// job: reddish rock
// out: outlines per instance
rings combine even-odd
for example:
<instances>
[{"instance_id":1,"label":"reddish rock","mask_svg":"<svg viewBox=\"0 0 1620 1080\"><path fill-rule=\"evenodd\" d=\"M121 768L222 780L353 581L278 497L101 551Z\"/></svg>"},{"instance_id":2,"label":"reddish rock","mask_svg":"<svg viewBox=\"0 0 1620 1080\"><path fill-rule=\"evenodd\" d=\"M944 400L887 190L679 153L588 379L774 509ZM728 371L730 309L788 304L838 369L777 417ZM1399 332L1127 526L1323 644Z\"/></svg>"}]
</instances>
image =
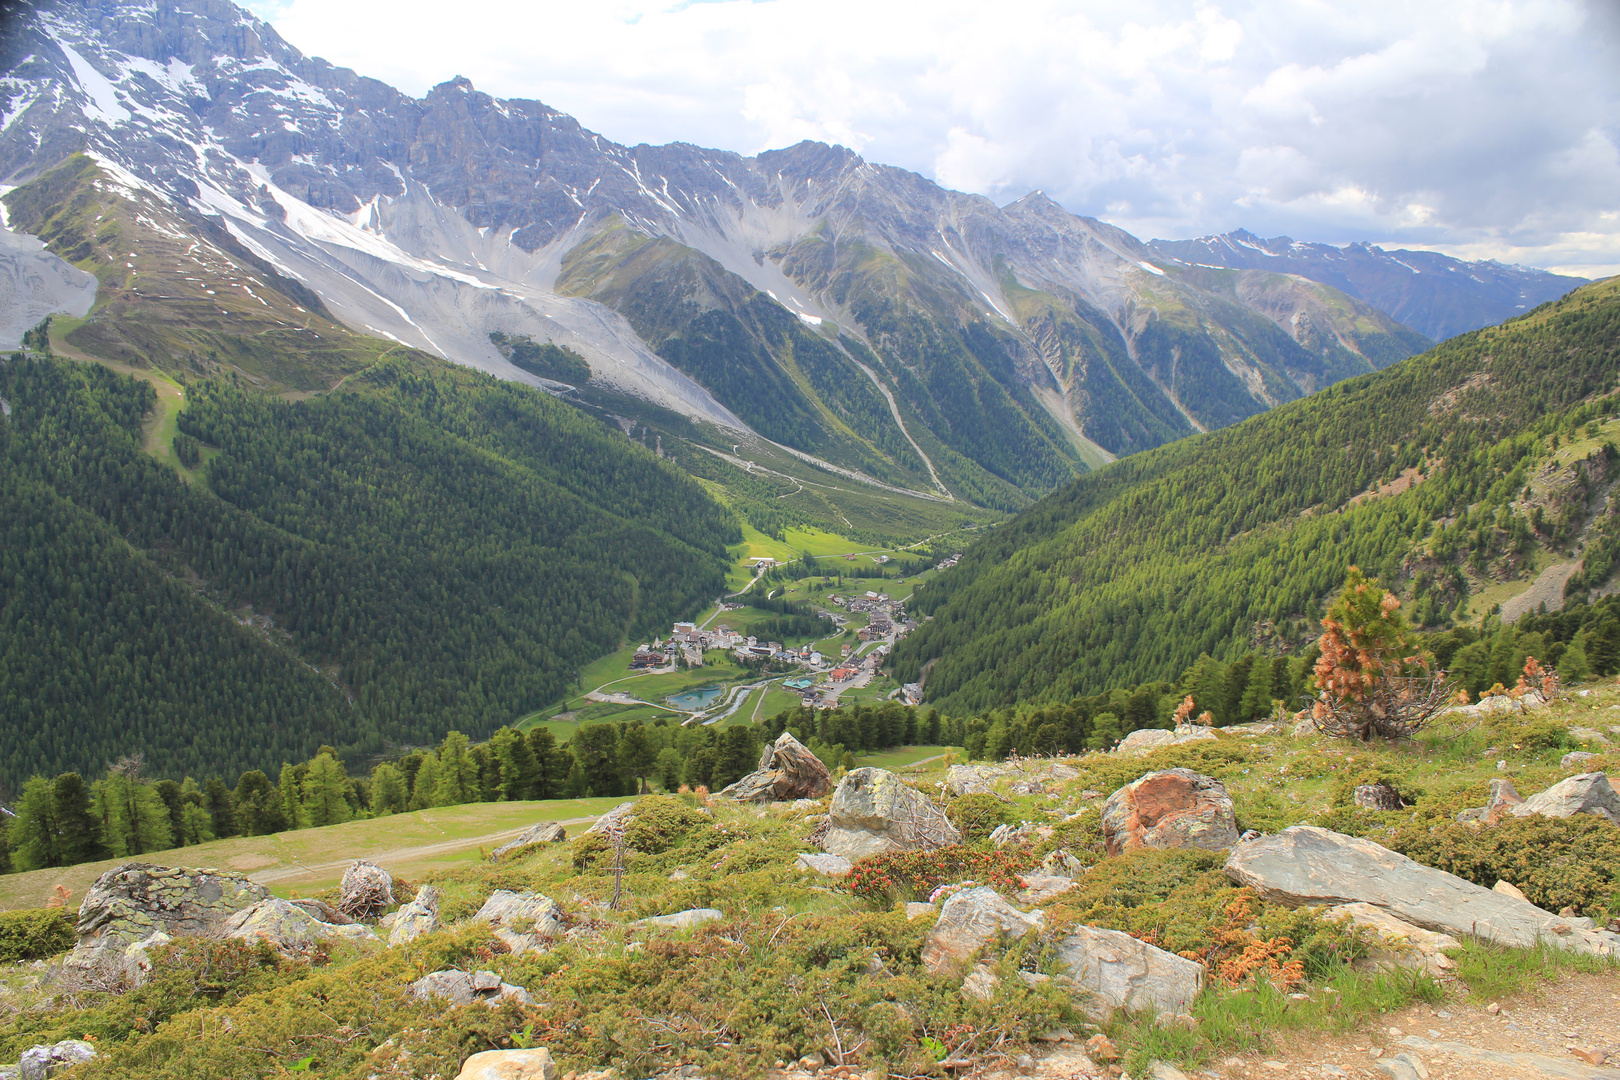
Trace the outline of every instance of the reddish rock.
<instances>
[{"instance_id":1,"label":"reddish rock","mask_svg":"<svg viewBox=\"0 0 1620 1080\"><path fill-rule=\"evenodd\" d=\"M1150 773L1114 792L1103 807L1102 830L1108 853L1113 856L1140 847L1227 850L1239 842L1232 801L1221 782L1188 769L1180 768Z\"/></svg>"},{"instance_id":2,"label":"reddish rock","mask_svg":"<svg viewBox=\"0 0 1620 1080\"><path fill-rule=\"evenodd\" d=\"M1504 779L1492 779L1489 784L1490 794L1485 807L1461 811L1457 816L1457 820L1465 822L1474 821L1493 826L1512 812L1515 807L1525 802L1524 798L1518 793L1510 780Z\"/></svg>"}]
</instances>

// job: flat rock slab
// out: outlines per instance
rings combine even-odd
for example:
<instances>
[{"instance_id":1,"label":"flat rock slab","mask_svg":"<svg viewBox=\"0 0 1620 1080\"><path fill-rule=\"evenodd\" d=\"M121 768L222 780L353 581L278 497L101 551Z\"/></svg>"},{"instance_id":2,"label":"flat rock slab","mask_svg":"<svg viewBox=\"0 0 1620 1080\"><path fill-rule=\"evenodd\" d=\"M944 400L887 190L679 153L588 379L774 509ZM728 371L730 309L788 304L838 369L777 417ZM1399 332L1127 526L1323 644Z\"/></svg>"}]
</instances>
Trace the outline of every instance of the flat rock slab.
<instances>
[{"instance_id":1,"label":"flat rock slab","mask_svg":"<svg viewBox=\"0 0 1620 1080\"><path fill-rule=\"evenodd\" d=\"M506 857L517 854L532 846L560 843L566 840L566 829L558 822L541 822L531 827L512 840L496 848L491 854L490 861L498 861Z\"/></svg>"},{"instance_id":2,"label":"flat rock slab","mask_svg":"<svg viewBox=\"0 0 1620 1080\"><path fill-rule=\"evenodd\" d=\"M799 855L796 861L799 866L827 876L838 877L845 876L851 872L853 865L850 860L841 856L828 853L805 853Z\"/></svg>"},{"instance_id":3,"label":"flat rock slab","mask_svg":"<svg viewBox=\"0 0 1620 1080\"><path fill-rule=\"evenodd\" d=\"M721 910L710 908L698 908L661 916L650 917L634 921L629 925L669 929L688 929L712 921L721 919L725 916Z\"/></svg>"},{"instance_id":4,"label":"flat rock slab","mask_svg":"<svg viewBox=\"0 0 1620 1080\"><path fill-rule=\"evenodd\" d=\"M1504 1076L1527 1074L1531 1076L1542 1075L1560 1080L1620 1080L1620 1069L1591 1066L1568 1058L1558 1058L1540 1054L1493 1051L1474 1047L1458 1042L1436 1042L1416 1036L1407 1036L1400 1040L1400 1045L1416 1050L1448 1055L1458 1060L1500 1067Z\"/></svg>"},{"instance_id":5,"label":"flat rock slab","mask_svg":"<svg viewBox=\"0 0 1620 1080\"><path fill-rule=\"evenodd\" d=\"M244 941L263 941L283 951L298 951L320 942L339 940L373 942L378 940L374 932L364 925L352 923L332 924L321 921L300 905L274 896L232 916L225 925L225 936Z\"/></svg>"},{"instance_id":6,"label":"flat rock slab","mask_svg":"<svg viewBox=\"0 0 1620 1080\"><path fill-rule=\"evenodd\" d=\"M1325 918L1331 920L1346 918L1354 925L1370 931L1376 941L1368 958L1379 967L1393 966L1426 971L1437 977L1455 969L1457 963L1445 954L1445 950L1459 948L1462 944L1451 935L1423 929L1405 921L1385 910L1366 903L1333 906L1323 913Z\"/></svg>"},{"instance_id":7,"label":"flat rock slab","mask_svg":"<svg viewBox=\"0 0 1620 1080\"><path fill-rule=\"evenodd\" d=\"M555 937L563 933L562 913L558 904L547 896L531 891L495 890L472 919L489 923L493 926L523 934L537 934L544 937Z\"/></svg>"},{"instance_id":8,"label":"flat rock slab","mask_svg":"<svg viewBox=\"0 0 1620 1080\"><path fill-rule=\"evenodd\" d=\"M525 1005L532 1004L532 998L524 988L506 983L497 975L488 971L468 972L456 969L446 969L430 973L410 985L411 995L424 1000L439 999L455 1006L482 1003L495 1007L508 998Z\"/></svg>"},{"instance_id":9,"label":"flat rock slab","mask_svg":"<svg viewBox=\"0 0 1620 1080\"><path fill-rule=\"evenodd\" d=\"M1012 906L991 887L980 886L952 894L943 904L936 924L925 939L921 956L924 967L933 975L962 969L984 949L1006 939L1016 939L1039 929L1041 920Z\"/></svg>"},{"instance_id":10,"label":"flat rock slab","mask_svg":"<svg viewBox=\"0 0 1620 1080\"><path fill-rule=\"evenodd\" d=\"M1450 874L1424 866L1373 842L1314 827L1296 825L1279 833L1244 843L1233 850L1224 867L1229 879L1254 889L1263 899L1292 906L1368 903L1423 929L1460 936L1466 935L1526 949L1542 942L1596 955L1614 955L1620 936L1580 928L1525 901L1487 889Z\"/></svg>"},{"instance_id":11,"label":"flat rock slab","mask_svg":"<svg viewBox=\"0 0 1620 1080\"><path fill-rule=\"evenodd\" d=\"M1201 727L1174 730L1154 729L1142 729L1130 732L1112 752L1121 756L1141 756L1163 748L1191 742L1217 739L1211 730Z\"/></svg>"},{"instance_id":12,"label":"flat rock slab","mask_svg":"<svg viewBox=\"0 0 1620 1080\"><path fill-rule=\"evenodd\" d=\"M1077 1001L1083 1011L1095 1021L1103 1021L1116 1009L1136 1012L1151 1008L1160 1016L1190 1015L1192 1003L1204 986L1204 969L1201 964L1162 950L1121 932L1086 926L1073 927L1057 945L1057 961L1084 996Z\"/></svg>"}]
</instances>

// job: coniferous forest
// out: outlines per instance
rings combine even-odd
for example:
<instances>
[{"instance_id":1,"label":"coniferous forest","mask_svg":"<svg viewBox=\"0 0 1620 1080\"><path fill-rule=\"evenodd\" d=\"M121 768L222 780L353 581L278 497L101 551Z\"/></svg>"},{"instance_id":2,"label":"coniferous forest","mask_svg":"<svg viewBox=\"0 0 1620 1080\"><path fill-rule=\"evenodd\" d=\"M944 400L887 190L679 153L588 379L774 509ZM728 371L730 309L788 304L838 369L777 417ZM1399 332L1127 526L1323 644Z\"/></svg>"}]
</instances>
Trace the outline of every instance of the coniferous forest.
<instances>
[{"instance_id":1,"label":"coniferous forest","mask_svg":"<svg viewBox=\"0 0 1620 1080\"><path fill-rule=\"evenodd\" d=\"M440 364L397 358L378 363L341 392L295 403L248 392L227 381L189 384L177 445L199 465L184 476L144 454L140 440L155 399L151 386L101 367L17 355L0 365L0 447L8 478L0 490L0 725L0 776L15 789L31 774L99 773L108 762L138 749L155 775L232 775L309 757L321 745L370 754L390 743L431 743L454 727L481 738L501 724L557 698L581 667L636 632L667 625L719 591L735 520L688 477L574 410L530 389Z\"/></svg>"}]
</instances>

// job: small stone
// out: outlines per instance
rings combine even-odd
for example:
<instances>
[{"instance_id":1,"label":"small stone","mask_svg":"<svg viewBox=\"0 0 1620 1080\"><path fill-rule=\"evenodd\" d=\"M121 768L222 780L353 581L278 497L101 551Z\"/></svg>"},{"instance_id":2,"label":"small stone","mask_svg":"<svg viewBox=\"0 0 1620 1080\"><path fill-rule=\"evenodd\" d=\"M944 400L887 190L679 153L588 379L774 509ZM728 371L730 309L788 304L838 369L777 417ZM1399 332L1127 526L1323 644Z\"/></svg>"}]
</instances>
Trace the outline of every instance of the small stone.
<instances>
[{"instance_id":1,"label":"small stone","mask_svg":"<svg viewBox=\"0 0 1620 1080\"><path fill-rule=\"evenodd\" d=\"M1099 1033L1086 1040L1084 1047L1087 1055L1095 1059L1105 1061L1113 1061L1119 1059L1120 1053L1116 1045L1104 1034Z\"/></svg>"},{"instance_id":2,"label":"small stone","mask_svg":"<svg viewBox=\"0 0 1620 1080\"><path fill-rule=\"evenodd\" d=\"M819 1052L812 1051L801 1057L798 1061L800 1067L809 1071L817 1071L825 1065L825 1060Z\"/></svg>"},{"instance_id":3,"label":"small stone","mask_svg":"<svg viewBox=\"0 0 1620 1080\"><path fill-rule=\"evenodd\" d=\"M1149 1065L1145 1080L1188 1080L1186 1074L1174 1066L1161 1061L1154 1061Z\"/></svg>"},{"instance_id":4,"label":"small stone","mask_svg":"<svg viewBox=\"0 0 1620 1080\"><path fill-rule=\"evenodd\" d=\"M844 877L852 871L852 862L843 856L829 853L804 853L797 857L797 866L831 877Z\"/></svg>"},{"instance_id":5,"label":"small stone","mask_svg":"<svg viewBox=\"0 0 1620 1080\"><path fill-rule=\"evenodd\" d=\"M917 902L908 902L905 906L905 915L909 921L921 917L932 915L936 910L932 904Z\"/></svg>"},{"instance_id":6,"label":"small stone","mask_svg":"<svg viewBox=\"0 0 1620 1080\"><path fill-rule=\"evenodd\" d=\"M1485 1011L1490 1015L1495 1016L1500 1014L1502 1010L1500 1004L1495 1002L1492 1002L1485 1007Z\"/></svg>"},{"instance_id":7,"label":"small stone","mask_svg":"<svg viewBox=\"0 0 1620 1080\"><path fill-rule=\"evenodd\" d=\"M963 995L985 1003L993 1001L1001 980L985 965L977 965L964 980L960 989Z\"/></svg>"},{"instance_id":8,"label":"small stone","mask_svg":"<svg viewBox=\"0 0 1620 1080\"><path fill-rule=\"evenodd\" d=\"M1043 1042L1071 1042L1077 1040L1075 1034L1067 1028L1059 1027L1035 1035L1035 1040Z\"/></svg>"},{"instance_id":9,"label":"small stone","mask_svg":"<svg viewBox=\"0 0 1620 1080\"><path fill-rule=\"evenodd\" d=\"M1603 1066L1608 1059L1607 1054L1600 1050L1586 1048L1570 1044L1567 1049L1570 1053L1589 1065L1596 1066Z\"/></svg>"},{"instance_id":10,"label":"small stone","mask_svg":"<svg viewBox=\"0 0 1620 1080\"><path fill-rule=\"evenodd\" d=\"M1015 1066L1020 1074L1028 1075L1034 1072L1035 1066L1035 1060L1030 1054L1020 1054L1015 1059Z\"/></svg>"},{"instance_id":11,"label":"small stone","mask_svg":"<svg viewBox=\"0 0 1620 1080\"><path fill-rule=\"evenodd\" d=\"M688 929L710 921L719 920L725 916L720 910L711 908L698 908L661 916L650 917L634 921L629 925L654 927L668 929Z\"/></svg>"},{"instance_id":12,"label":"small stone","mask_svg":"<svg viewBox=\"0 0 1620 1080\"><path fill-rule=\"evenodd\" d=\"M1262 1066L1268 1070L1277 1071L1286 1071L1288 1067L1281 1062L1273 1060L1262 1061Z\"/></svg>"},{"instance_id":13,"label":"small stone","mask_svg":"<svg viewBox=\"0 0 1620 1080\"><path fill-rule=\"evenodd\" d=\"M553 1080L556 1076L555 1066L549 1051L543 1047L528 1049L494 1050L474 1054L465 1060L456 1080Z\"/></svg>"},{"instance_id":14,"label":"small stone","mask_svg":"<svg viewBox=\"0 0 1620 1080\"><path fill-rule=\"evenodd\" d=\"M1377 1059L1381 1057L1383 1053L1383 1048L1377 1046L1373 1046L1367 1051L1369 1059Z\"/></svg>"}]
</instances>

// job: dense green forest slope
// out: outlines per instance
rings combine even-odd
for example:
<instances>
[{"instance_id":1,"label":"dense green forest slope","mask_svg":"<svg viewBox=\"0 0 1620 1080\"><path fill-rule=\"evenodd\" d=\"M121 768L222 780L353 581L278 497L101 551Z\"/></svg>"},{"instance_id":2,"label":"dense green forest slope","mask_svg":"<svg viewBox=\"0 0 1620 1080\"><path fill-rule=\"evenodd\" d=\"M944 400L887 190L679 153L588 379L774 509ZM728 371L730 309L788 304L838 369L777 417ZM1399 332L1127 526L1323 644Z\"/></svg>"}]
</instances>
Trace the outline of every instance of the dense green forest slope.
<instances>
[{"instance_id":1,"label":"dense green forest slope","mask_svg":"<svg viewBox=\"0 0 1620 1080\"><path fill-rule=\"evenodd\" d=\"M139 749L158 774L274 769L327 743L363 753L393 742L428 743L454 727L477 736L557 698L583 664L619 646L626 634L665 626L720 590L736 523L694 480L571 408L536 391L424 358L390 357L350 380L340 392L293 403L244 390L228 379L189 384L176 449L199 465L185 473L162 464L141 449L141 427L156 398L149 384L91 365L16 356L0 365L0 462L0 583L0 777L14 785L33 771L99 771L110 758Z\"/></svg>"},{"instance_id":2,"label":"dense green forest slope","mask_svg":"<svg viewBox=\"0 0 1620 1080\"><path fill-rule=\"evenodd\" d=\"M1439 625L1486 582L1526 569L1537 554L1572 546L1590 524L1589 555L1606 569L1613 559L1610 522L1587 520L1602 485L1613 480L1614 449L1599 442L1581 461L1553 458L1559 442L1618 410L1609 393L1620 378L1620 281L1594 284L1505 325L1459 336L1423 355L1262 414L1232 428L1135 455L1069 484L974 548L960 566L915 595L912 609L933 618L896 649L896 674L909 681L926 673L928 700L957 713L1017 702L1064 701L1077 694L1176 676L1202 653L1233 657L1258 633L1300 641L1321 601L1356 563L1402 590L1420 624Z\"/></svg>"}]
</instances>

